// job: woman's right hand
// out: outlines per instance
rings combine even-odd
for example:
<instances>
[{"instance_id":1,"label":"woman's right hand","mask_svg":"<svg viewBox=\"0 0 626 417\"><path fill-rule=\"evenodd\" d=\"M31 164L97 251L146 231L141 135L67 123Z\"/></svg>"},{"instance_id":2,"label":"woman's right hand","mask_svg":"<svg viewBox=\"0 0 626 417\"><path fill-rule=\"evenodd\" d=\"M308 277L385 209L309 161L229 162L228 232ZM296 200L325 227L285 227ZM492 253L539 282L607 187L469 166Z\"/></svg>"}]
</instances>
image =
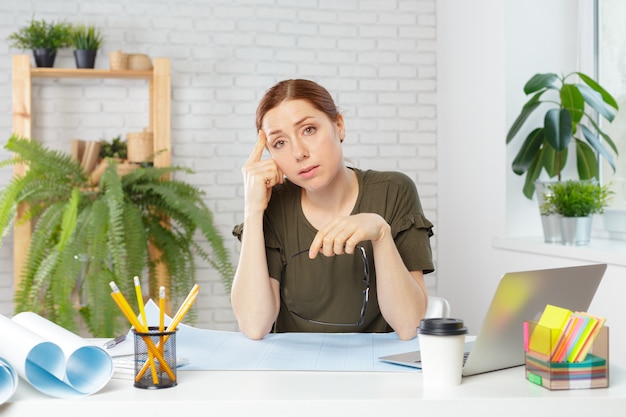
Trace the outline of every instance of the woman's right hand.
<instances>
[{"instance_id":1,"label":"woman's right hand","mask_svg":"<svg viewBox=\"0 0 626 417\"><path fill-rule=\"evenodd\" d=\"M263 130L259 130L258 139L252 152L248 159L242 168L242 172L244 177L244 189L245 209L248 214L256 212L264 212L269 202L273 186L279 183L283 184L283 175L273 159L268 159L262 160L262 154L267 142L266 136Z\"/></svg>"}]
</instances>

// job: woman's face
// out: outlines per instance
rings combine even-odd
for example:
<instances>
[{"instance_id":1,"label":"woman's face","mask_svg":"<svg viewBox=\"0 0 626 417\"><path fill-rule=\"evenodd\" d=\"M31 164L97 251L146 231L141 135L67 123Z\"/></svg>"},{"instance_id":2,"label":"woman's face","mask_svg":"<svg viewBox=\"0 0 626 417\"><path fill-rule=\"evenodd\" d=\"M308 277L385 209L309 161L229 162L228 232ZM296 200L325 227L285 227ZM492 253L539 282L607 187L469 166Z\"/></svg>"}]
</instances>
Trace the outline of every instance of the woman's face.
<instances>
[{"instance_id":1,"label":"woman's face","mask_svg":"<svg viewBox=\"0 0 626 417\"><path fill-rule=\"evenodd\" d=\"M344 128L343 117L339 114L337 122L333 122L325 113L317 109L307 101L301 99L284 101L279 105L266 113L262 121L262 128L267 138L267 146L273 159L286 177L296 184L308 190L322 189L332 181L343 165L343 158L341 144L344 134Z\"/></svg>"}]
</instances>

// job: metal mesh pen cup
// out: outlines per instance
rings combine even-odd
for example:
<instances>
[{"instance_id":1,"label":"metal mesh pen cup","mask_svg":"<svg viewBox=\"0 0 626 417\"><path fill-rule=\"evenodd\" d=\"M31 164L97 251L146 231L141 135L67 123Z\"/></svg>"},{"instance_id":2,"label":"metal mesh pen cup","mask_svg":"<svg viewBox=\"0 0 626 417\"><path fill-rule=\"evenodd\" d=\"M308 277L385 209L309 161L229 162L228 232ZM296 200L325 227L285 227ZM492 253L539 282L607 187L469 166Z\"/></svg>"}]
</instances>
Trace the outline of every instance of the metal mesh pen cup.
<instances>
[{"instance_id":1,"label":"metal mesh pen cup","mask_svg":"<svg viewBox=\"0 0 626 417\"><path fill-rule=\"evenodd\" d=\"M170 331L159 332L158 327L149 327L148 333L142 333L133 328L134 338L134 357L135 361L134 386L138 388L151 389L169 388L177 385L176 368L176 330Z\"/></svg>"}]
</instances>

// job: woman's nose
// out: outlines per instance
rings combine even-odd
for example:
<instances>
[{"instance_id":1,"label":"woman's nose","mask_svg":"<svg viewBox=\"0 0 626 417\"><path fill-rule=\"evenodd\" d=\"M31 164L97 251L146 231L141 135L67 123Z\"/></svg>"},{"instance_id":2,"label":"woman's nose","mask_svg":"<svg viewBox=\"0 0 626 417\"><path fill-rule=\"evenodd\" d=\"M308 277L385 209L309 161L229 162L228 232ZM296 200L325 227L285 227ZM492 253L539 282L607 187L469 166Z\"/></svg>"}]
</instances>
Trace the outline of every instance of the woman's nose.
<instances>
[{"instance_id":1,"label":"woman's nose","mask_svg":"<svg viewBox=\"0 0 626 417\"><path fill-rule=\"evenodd\" d=\"M301 160L307 158L309 155L308 149L305 145L301 140L297 140L293 142L293 154L296 159L297 160Z\"/></svg>"}]
</instances>

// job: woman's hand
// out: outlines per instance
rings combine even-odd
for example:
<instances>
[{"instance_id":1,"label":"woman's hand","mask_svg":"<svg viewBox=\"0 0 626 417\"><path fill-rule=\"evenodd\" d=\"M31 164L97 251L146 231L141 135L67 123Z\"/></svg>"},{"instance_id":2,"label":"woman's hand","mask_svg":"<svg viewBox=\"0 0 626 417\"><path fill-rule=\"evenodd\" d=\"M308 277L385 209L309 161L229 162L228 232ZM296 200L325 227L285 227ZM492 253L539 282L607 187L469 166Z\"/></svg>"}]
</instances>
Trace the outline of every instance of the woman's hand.
<instances>
[{"instance_id":1,"label":"woman's hand","mask_svg":"<svg viewBox=\"0 0 626 417\"><path fill-rule=\"evenodd\" d=\"M374 242L378 241L390 232L390 227L387 223L380 215L373 213L362 213L345 217L338 217L318 232L310 247L309 256L313 260L320 252L326 256L340 255L346 253L353 254L357 243L367 240Z\"/></svg>"},{"instance_id":2,"label":"woman's hand","mask_svg":"<svg viewBox=\"0 0 626 417\"><path fill-rule=\"evenodd\" d=\"M283 175L273 159L261 159L266 143L266 137L264 132L260 130L258 136L258 140L247 161L242 168L242 172L244 177L244 190L245 208L249 213L256 212L262 212L266 209L270 199L272 187L279 183L283 183Z\"/></svg>"}]
</instances>

